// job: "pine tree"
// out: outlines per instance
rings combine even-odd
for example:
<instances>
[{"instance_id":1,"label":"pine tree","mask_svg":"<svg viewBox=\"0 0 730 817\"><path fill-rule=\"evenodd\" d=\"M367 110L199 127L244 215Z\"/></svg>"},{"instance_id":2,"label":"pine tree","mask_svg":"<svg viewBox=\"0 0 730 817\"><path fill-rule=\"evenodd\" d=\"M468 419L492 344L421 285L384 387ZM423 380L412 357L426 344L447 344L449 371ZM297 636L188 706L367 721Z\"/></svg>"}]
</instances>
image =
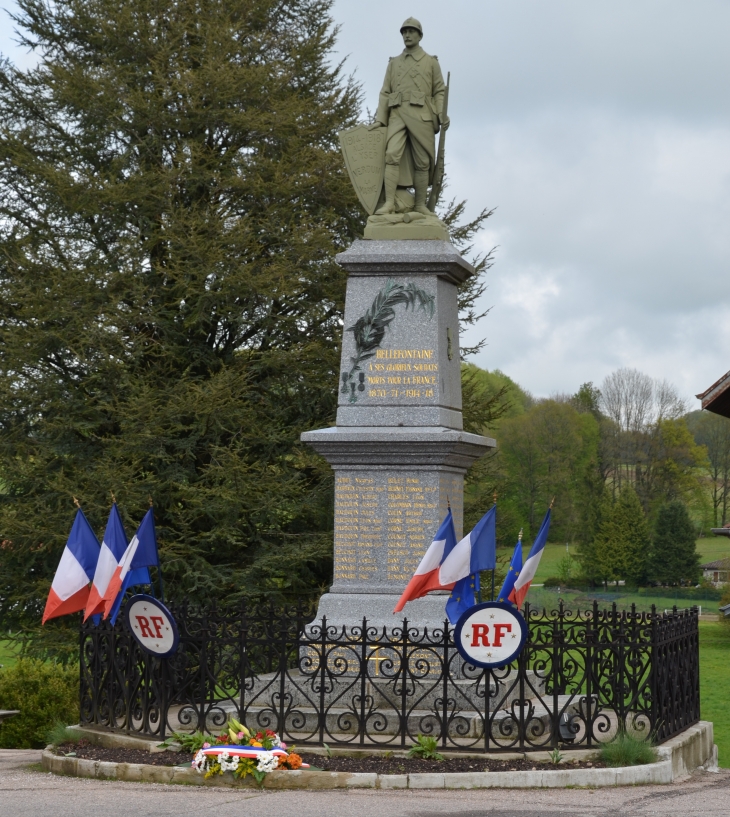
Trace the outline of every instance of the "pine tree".
<instances>
[{"instance_id":1,"label":"pine tree","mask_svg":"<svg viewBox=\"0 0 730 817\"><path fill-rule=\"evenodd\" d=\"M685 504L676 500L662 505L658 513L653 540L653 551L649 578L664 584L694 583L698 580L700 573L700 558L696 548L696 533Z\"/></svg>"},{"instance_id":2,"label":"pine tree","mask_svg":"<svg viewBox=\"0 0 730 817\"><path fill-rule=\"evenodd\" d=\"M594 542L594 551L599 574L605 581L625 580L630 583L638 583L644 579L646 571L649 543L649 531L643 509L636 493L630 486L624 486L616 502L612 503L606 501Z\"/></svg>"},{"instance_id":3,"label":"pine tree","mask_svg":"<svg viewBox=\"0 0 730 817\"><path fill-rule=\"evenodd\" d=\"M153 496L168 586L179 595L205 600L245 593L283 594L306 591L327 582L331 552L331 474L327 465L297 441L302 430L329 424L334 415L345 274L333 261L361 230L362 216L338 152L337 131L356 123L360 91L331 59L335 33L328 15L332 0L71 1L63 4L21 0L17 23L41 57L36 68L24 72L5 62L0 68L0 461L4 492L0 500L0 625L17 631L34 627L74 515L72 496L78 497L96 530L102 532L113 489L131 534ZM64 620L45 627L50 639L54 628L74 627L76 621Z\"/></svg>"},{"instance_id":4,"label":"pine tree","mask_svg":"<svg viewBox=\"0 0 730 817\"><path fill-rule=\"evenodd\" d=\"M173 596L202 601L250 596L275 600L315 592L331 579L333 488L330 466L299 441L300 432L334 422L346 275L333 258L361 234L364 218L339 153L337 132L358 122L361 90L332 58L336 32L329 15L333 0L128 0L71 0L62 4L20 0L16 22L25 43L41 56L36 68L25 71L0 63L0 550L0 626L35 640L37 649L74 649L76 619L56 619L39 632L40 614L75 511L72 499L77 496L96 531L102 533L113 490L130 535L153 497L167 588ZM462 225L463 203L452 203L443 214L458 248L467 253L489 211ZM479 275L461 290L460 307L467 324L479 318L474 305L482 287ZM480 274L492 265L489 253L474 259Z\"/></svg>"}]
</instances>

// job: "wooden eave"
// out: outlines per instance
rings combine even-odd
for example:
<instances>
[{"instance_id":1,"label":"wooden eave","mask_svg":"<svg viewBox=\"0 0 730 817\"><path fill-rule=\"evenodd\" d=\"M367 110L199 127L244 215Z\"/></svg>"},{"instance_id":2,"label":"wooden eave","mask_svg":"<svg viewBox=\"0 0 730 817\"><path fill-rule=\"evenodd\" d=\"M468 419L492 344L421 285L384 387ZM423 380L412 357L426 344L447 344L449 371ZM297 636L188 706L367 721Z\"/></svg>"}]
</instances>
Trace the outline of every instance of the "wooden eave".
<instances>
[{"instance_id":1,"label":"wooden eave","mask_svg":"<svg viewBox=\"0 0 730 817\"><path fill-rule=\"evenodd\" d=\"M730 372L728 372L703 393L695 395L702 401L702 409L730 418Z\"/></svg>"}]
</instances>

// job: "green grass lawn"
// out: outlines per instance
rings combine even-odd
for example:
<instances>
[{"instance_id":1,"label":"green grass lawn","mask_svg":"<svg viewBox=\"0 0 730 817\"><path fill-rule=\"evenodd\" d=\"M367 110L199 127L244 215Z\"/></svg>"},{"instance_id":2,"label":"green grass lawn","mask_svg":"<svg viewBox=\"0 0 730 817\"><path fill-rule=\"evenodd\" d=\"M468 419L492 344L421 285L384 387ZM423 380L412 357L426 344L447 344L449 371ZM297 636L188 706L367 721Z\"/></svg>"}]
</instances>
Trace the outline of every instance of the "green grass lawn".
<instances>
[{"instance_id":1,"label":"green grass lawn","mask_svg":"<svg viewBox=\"0 0 730 817\"><path fill-rule=\"evenodd\" d=\"M559 571L558 566L561 559L568 555L575 557L576 553L575 547L570 547L567 553L565 543L548 543L545 547L534 582L541 583L547 578L557 576ZM697 549L700 555L702 563L730 557L730 537L720 536L705 537L697 540ZM523 544L523 558L526 558L530 548ZM574 568L576 575L579 571L579 563L574 559L575 566ZM500 556L508 551L511 555L511 549L499 549Z\"/></svg>"},{"instance_id":2,"label":"green grass lawn","mask_svg":"<svg viewBox=\"0 0 730 817\"><path fill-rule=\"evenodd\" d=\"M609 607L614 601L619 609L629 609L633 603L638 611L650 611L653 604L660 611L672 608L675 604L679 608L690 607L695 604L700 605L702 614L717 614L719 601L715 600L693 600L646 595L633 592L623 592L620 587L606 593L600 589L583 591L561 588L559 595L557 588L532 587L528 593L527 600L530 604L550 610L556 608L560 599L564 600L565 608L573 610L589 609L596 600L600 607Z\"/></svg>"},{"instance_id":3,"label":"green grass lawn","mask_svg":"<svg viewBox=\"0 0 730 817\"><path fill-rule=\"evenodd\" d=\"M700 673L701 715L702 719L712 721L714 725L714 738L719 750L719 762L721 767L730 768L730 675L727 670L730 657L730 625L704 621L699 623L700 633Z\"/></svg>"},{"instance_id":4,"label":"green grass lawn","mask_svg":"<svg viewBox=\"0 0 730 817\"><path fill-rule=\"evenodd\" d=\"M536 576L534 581L541 584L546 578L558 575L558 562L567 555L575 555L575 547L571 548L572 554L566 553L565 543L561 544L548 543L545 547L540 562ZM509 556L510 559L513 551L513 546L509 548L500 548L498 551L498 557ZM529 552L530 543L523 543L523 559L526 559ZM577 561L575 568L577 573L578 566Z\"/></svg>"},{"instance_id":5,"label":"green grass lawn","mask_svg":"<svg viewBox=\"0 0 730 817\"><path fill-rule=\"evenodd\" d=\"M710 536L712 537L702 538L697 540L697 549L700 554L702 563L708 562L730 557L730 537L724 536Z\"/></svg>"}]
</instances>

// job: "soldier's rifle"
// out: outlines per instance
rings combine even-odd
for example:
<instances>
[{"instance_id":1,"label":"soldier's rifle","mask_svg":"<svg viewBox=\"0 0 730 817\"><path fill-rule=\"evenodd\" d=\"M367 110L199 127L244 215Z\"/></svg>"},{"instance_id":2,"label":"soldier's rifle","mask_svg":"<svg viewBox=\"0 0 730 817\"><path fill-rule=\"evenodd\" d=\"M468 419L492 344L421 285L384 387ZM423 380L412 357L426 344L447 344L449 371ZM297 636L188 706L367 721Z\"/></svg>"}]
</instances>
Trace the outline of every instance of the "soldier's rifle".
<instances>
[{"instance_id":1,"label":"soldier's rifle","mask_svg":"<svg viewBox=\"0 0 730 817\"><path fill-rule=\"evenodd\" d=\"M445 143L446 129L442 126L440 131L436 165L433 183L427 204L428 209L434 212L442 190L445 167ZM441 118L442 122L447 120L448 116L448 107L450 76L450 72L448 72Z\"/></svg>"}]
</instances>

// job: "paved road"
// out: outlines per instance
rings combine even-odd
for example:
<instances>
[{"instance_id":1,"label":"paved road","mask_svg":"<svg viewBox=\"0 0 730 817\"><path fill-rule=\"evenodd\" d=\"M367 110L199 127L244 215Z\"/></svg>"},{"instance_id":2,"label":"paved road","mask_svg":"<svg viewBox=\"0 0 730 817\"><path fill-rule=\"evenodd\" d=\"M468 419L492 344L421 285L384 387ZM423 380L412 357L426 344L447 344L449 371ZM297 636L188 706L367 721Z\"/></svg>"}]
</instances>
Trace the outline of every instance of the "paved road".
<instances>
[{"instance_id":1,"label":"paved road","mask_svg":"<svg viewBox=\"0 0 730 817\"><path fill-rule=\"evenodd\" d=\"M0 750L0 817L179 817L184 814L217 817L242 817L251 813L291 815L295 817L443 817L605 817L727 817L730 813L730 770L716 774L700 774L682 783L672 785L590 790L516 790L436 791L387 791L357 790L346 792L264 792L193 788L152 784L138 784L58 777L27 766L40 761L40 752Z\"/></svg>"}]
</instances>

